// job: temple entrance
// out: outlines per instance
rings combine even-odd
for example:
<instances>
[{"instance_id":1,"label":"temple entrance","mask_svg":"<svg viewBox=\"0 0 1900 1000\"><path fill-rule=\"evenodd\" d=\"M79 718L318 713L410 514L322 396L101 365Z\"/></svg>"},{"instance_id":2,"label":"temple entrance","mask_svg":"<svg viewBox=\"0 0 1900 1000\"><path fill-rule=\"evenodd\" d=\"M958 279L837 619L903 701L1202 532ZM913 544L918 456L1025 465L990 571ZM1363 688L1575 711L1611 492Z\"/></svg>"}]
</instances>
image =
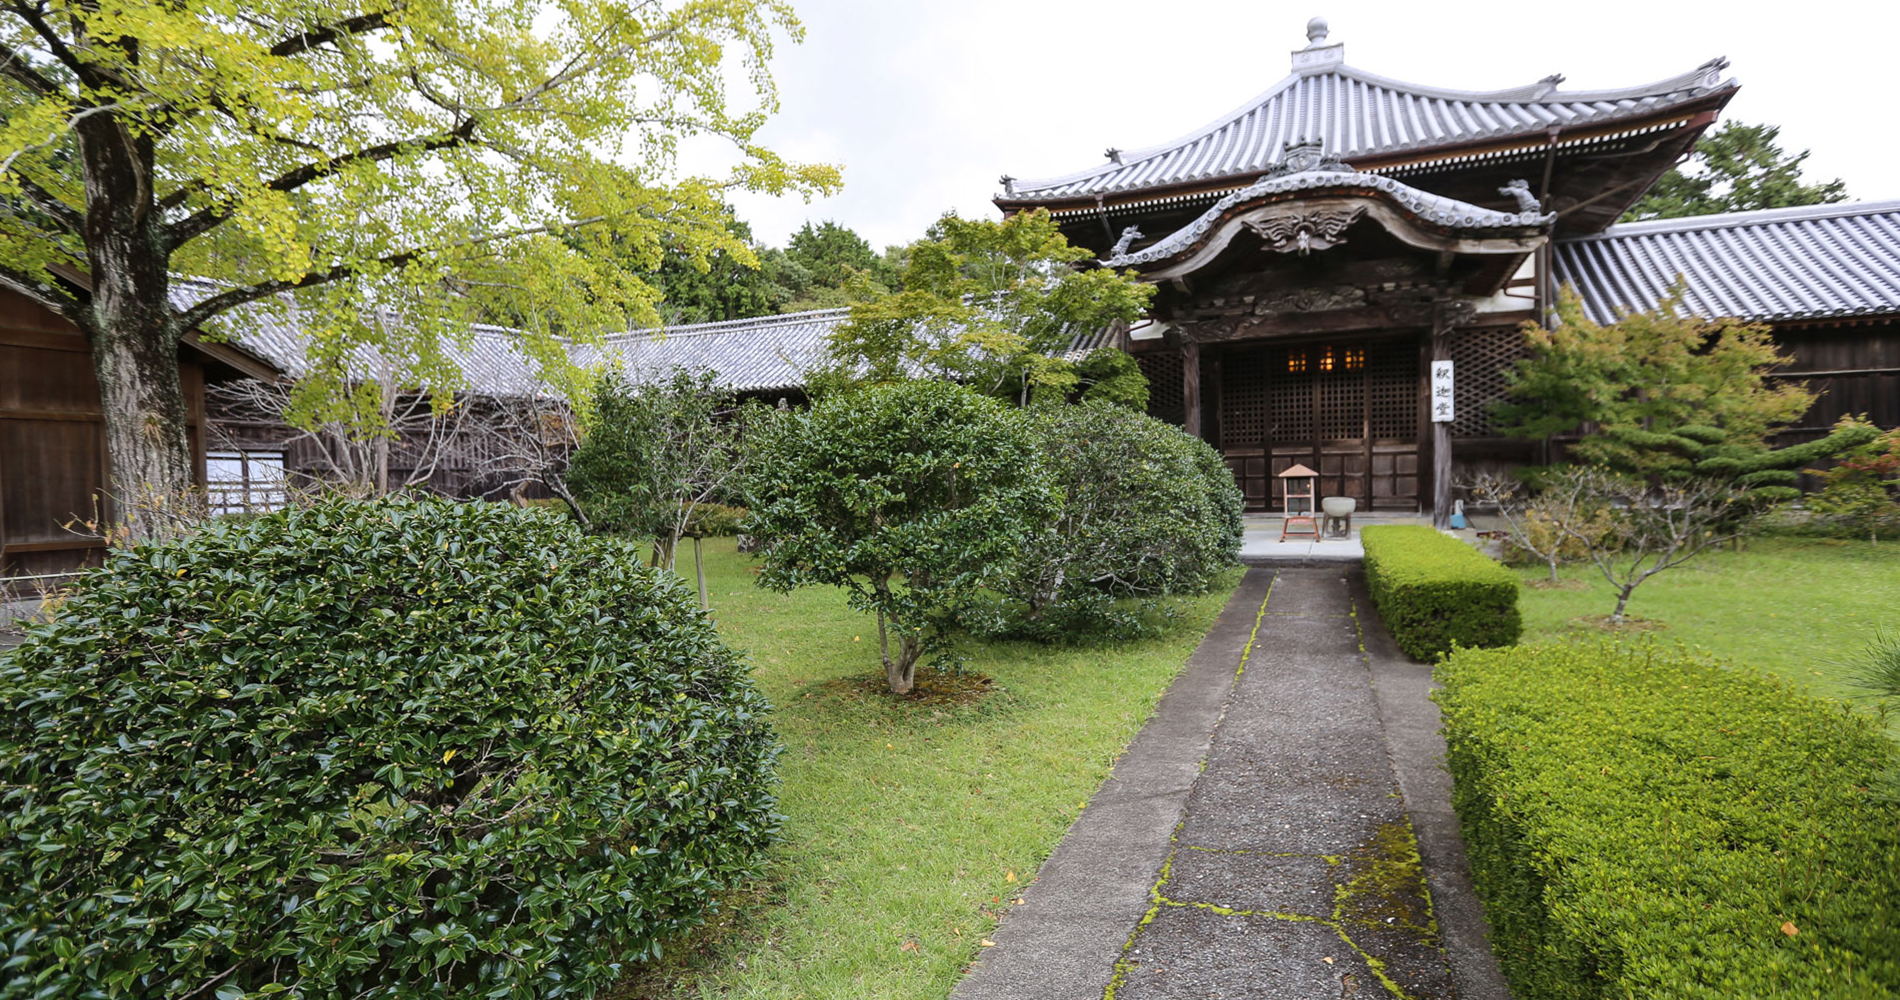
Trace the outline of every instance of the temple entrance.
<instances>
[{"instance_id":1,"label":"temple entrance","mask_svg":"<svg viewBox=\"0 0 1900 1000\"><path fill-rule=\"evenodd\" d=\"M1320 495L1357 498L1361 510L1417 510L1419 502L1419 345L1415 339L1232 348L1214 359L1219 447L1244 494L1248 510L1278 510L1281 505L1274 476L1297 463L1318 471Z\"/></svg>"}]
</instances>

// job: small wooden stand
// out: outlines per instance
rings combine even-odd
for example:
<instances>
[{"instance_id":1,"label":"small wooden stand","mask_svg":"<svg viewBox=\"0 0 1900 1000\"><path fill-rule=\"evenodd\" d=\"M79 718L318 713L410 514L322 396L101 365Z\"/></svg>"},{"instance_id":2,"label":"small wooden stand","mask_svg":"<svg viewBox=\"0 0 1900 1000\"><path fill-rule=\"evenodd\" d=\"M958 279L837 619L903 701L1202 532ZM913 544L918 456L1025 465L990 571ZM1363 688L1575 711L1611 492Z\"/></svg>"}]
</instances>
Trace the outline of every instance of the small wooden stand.
<instances>
[{"instance_id":1,"label":"small wooden stand","mask_svg":"<svg viewBox=\"0 0 1900 1000\"><path fill-rule=\"evenodd\" d=\"M1322 537L1316 511L1316 473L1302 464L1296 464L1279 474L1282 490L1284 515L1280 542L1285 542L1290 534L1308 534L1316 541Z\"/></svg>"}]
</instances>

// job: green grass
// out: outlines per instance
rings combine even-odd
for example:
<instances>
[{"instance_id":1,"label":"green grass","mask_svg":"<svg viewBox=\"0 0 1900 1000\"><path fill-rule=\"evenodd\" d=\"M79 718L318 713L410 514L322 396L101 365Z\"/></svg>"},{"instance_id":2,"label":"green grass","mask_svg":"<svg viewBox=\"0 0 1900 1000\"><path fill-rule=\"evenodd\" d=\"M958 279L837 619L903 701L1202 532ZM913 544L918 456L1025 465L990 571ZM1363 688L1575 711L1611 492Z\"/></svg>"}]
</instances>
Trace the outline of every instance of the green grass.
<instances>
[{"instance_id":1,"label":"green grass","mask_svg":"<svg viewBox=\"0 0 1900 1000\"><path fill-rule=\"evenodd\" d=\"M1866 646L1879 626L1900 627L1900 543L1880 544L1780 537L1752 539L1742 551L1723 551L1651 578L1634 592L1628 613L1653 624L1650 635L1703 647L1723 661L1772 671L1816 694L1839 698L1862 694L1849 684L1850 663ZM1585 585L1574 590L1524 588L1520 597L1526 642L1560 640L1581 634L1601 636L1600 626L1579 619L1607 616L1614 606L1614 593L1593 566L1566 566L1562 577ZM1522 579L1541 579L1543 568L1518 567Z\"/></svg>"},{"instance_id":2,"label":"green grass","mask_svg":"<svg viewBox=\"0 0 1900 1000\"><path fill-rule=\"evenodd\" d=\"M766 884L733 899L712 925L629 985L623 996L926 1000L946 996L995 924L1056 845L1217 614L1239 576L1236 572L1218 592L1188 602L1179 626L1160 639L1096 648L1053 648L1011 643L977 647L968 668L994 679L997 687L970 704L899 701L882 693L873 619L847 609L840 590L809 589L782 596L756 587L749 560L721 538L707 543L708 587L716 620L727 641L750 652L758 681L776 707L772 721L786 747L780 765L784 837ZM683 550L680 570L691 582L691 553Z\"/></svg>"}]
</instances>

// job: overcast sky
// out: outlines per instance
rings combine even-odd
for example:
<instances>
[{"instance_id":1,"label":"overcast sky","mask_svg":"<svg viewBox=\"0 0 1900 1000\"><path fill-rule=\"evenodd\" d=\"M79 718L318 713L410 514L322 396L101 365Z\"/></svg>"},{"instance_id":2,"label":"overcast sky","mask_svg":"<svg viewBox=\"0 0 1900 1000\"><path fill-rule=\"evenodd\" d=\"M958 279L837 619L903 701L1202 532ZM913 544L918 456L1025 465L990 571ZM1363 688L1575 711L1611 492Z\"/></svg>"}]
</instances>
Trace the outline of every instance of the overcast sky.
<instances>
[{"instance_id":1,"label":"overcast sky","mask_svg":"<svg viewBox=\"0 0 1900 1000\"><path fill-rule=\"evenodd\" d=\"M782 45L774 63L783 109L761 135L767 145L793 158L843 166L844 192L819 202L741 196L735 203L758 237L778 246L805 220L832 219L856 229L876 247L913 240L944 210L988 215L1001 173L1028 179L1067 173L1101 163L1105 147L1142 148L1194 130L1286 76L1310 16L1326 16L1350 66L1408 82L1464 89L1494 89L1527 84L1556 71L1566 75L1565 89L1629 86L1673 76L1723 54L1743 86L1725 118L1782 125L1785 148L1811 149L1810 178L1843 178L1857 201L1900 197L1895 171L1900 135L1893 113L1900 3L1590 2L1512 4L1367 0L1291 4L1238 0L792 0L808 32L803 45Z\"/></svg>"}]
</instances>

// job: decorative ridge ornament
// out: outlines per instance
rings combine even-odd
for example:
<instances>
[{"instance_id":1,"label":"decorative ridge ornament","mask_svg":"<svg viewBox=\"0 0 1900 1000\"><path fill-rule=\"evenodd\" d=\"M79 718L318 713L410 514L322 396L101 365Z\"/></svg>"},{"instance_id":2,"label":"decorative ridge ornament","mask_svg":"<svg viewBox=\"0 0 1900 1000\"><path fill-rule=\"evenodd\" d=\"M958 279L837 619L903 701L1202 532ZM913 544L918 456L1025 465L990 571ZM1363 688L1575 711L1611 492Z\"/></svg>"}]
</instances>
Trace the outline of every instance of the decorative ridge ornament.
<instances>
[{"instance_id":1,"label":"decorative ridge ornament","mask_svg":"<svg viewBox=\"0 0 1900 1000\"><path fill-rule=\"evenodd\" d=\"M1531 193L1528 181L1520 178L1511 180L1498 189L1499 194L1513 197L1517 202L1519 213L1536 213L1540 211L1541 205L1538 199Z\"/></svg>"},{"instance_id":2,"label":"decorative ridge ornament","mask_svg":"<svg viewBox=\"0 0 1900 1000\"><path fill-rule=\"evenodd\" d=\"M1144 235L1138 227L1131 225L1124 229L1111 251L1112 256L1120 256L1126 253L1134 241L1143 238Z\"/></svg>"},{"instance_id":3,"label":"decorative ridge ornament","mask_svg":"<svg viewBox=\"0 0 1900 1000\"><path fill-rule=\"evenodd\" d=\"M1270 177L1279 177L1291 174L1314 171L1357 172L1336 155L1325 153L1323 140L1316 138L1303 138L1285 143L1280 159L1270 167L1265 176Z\"/></svg>"},{"instance_id":4,"label":"decorative ridge ornament","mask_svg":"<svg viewBox=\"0 0 1900 1000\"><path fill-rule=\"evenodd\" d=\"M1343 189L1363 198L1368 189L1381 193L1402 210L1426 222L1454 229L1502 229L1544 227L1555 221L1556 213L1540 213L1534 210L1514 213L1501 212L1418 190L1385 175L1359 172L1346 167L1330 168L1323 163L1308 170L1263 177L1250 186L1230 192L1192 222L1150 246L1137 251L1118 253L1097 263L1110 269L1137 266L1169 258L1201 242L1228 211L1240 204L1277 195ZM1307 249L1325 249L1308 237ZM1287 251L1297 252L1299 247L1296 239Z\"/></svg>"},{"instance_id":5,"label":"decorative ridge ornament","mask_svg":"<svg viewBox=\"0 0 1900 1000\"><path fill-rule=\"evenodd\" d=\"M1262 238L1272 250L1283 253L1296 252L1302 257L1314 250L1325 250L1345 242L1344 232L1366 212L1362 205L1343 209L1295 210L1247 221L1246 225Z\"/></svg>"}]
</instances>

